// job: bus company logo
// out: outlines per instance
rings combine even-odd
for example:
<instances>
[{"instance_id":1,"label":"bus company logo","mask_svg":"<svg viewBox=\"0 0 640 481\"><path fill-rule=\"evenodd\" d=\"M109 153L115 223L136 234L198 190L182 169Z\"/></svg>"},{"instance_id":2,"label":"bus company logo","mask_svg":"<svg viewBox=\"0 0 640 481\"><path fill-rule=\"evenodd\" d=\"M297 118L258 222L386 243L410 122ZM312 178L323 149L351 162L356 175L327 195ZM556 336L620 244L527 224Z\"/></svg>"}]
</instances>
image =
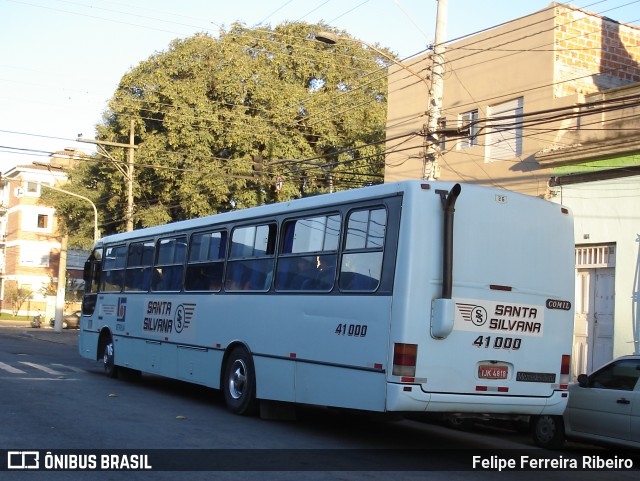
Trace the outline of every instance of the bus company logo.
<instances>
[{"instance_id":1,"label":"bus company logo","mask_svg":"<svg viewBox=\"0 0 640 481\"><path fill-rule=\"evenodd\" d=\"M119 297L118 300L117 318L116 320L120 322L124 322L126 317L127 298L125 297Z\"/></svg>"},{"instance_id":2,"label":"bus company logo","mask_svg":"<svg viewBox=\"0 0 640 481\"><path fill-rule=\"evenodd\" d=\"M180 304L176 309L174 317L174 321L175 329L177 333L181 333L184 329L188 328L193 317L195 310L196 304Z\"/></svg>"},{"instance_id":3,"label":"bus company logo","mask_svg":"<svg viewBox=\"0 0 640 481\"><path fill-rule=\"evenodd\" d=\"M484 307L472 304L456 303L458 310L465 321L470 322L479 327L484 325L488 319L488 315L486 310Z\"/></svg>"}]
</instances>

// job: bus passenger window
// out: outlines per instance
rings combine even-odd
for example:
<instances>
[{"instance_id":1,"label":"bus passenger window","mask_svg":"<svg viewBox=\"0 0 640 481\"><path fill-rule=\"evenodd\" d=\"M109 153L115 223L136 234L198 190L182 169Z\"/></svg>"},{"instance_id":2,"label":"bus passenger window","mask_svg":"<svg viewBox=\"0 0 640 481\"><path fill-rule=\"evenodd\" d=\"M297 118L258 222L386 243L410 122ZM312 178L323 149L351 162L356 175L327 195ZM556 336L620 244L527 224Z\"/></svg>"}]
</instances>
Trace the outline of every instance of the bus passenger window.
<instances>
[{"instance_id":1,"label":"bus passenger window","mask_svg":"<svg viewBox=\"0 0 640 481\"><path fill-rule=\"evenodd\" d=\"M214 232L196 233L191 236L188 262L185 279L185 290L190 291L221 291L227 242L227 231Z\"/></svg>"},{"instance_id":2,"label":"bus passenger window","mask_svg":"<svg viewBox=\"0 0 640 481\"><path fill-rule=\"evenodd\" d=\"M174 292L182 290L182 285L184 269L184 263L186 256L186 236L181 236L176 238L162 239L158 241L156 251L156 259L152 277L152 291L170 291Z\"/></svg>"},{"instance_id":3,"label":"bus passenger window","mask_svg":"<svg viewBox=\"0 0 640 481\"><path fill-rule=\"evenodd\" d=\"M130 243L127 258L127 267L125 277L125 291L136 292L148 291L150 287L151 275L151 269L153 262L154 245L153 241L143 241L145 242Z\"/></svg>"},{"instance_id":4,"label":"bus passenger window","mask_svg":"<svg viewBox=\"0 0 640 481\"><path fill-rule=\"evenodd\" d=\"M330 291L334 284L341 219L338 214L327 216L319 216L288 221L284 224L282 241L276 275L276 289L284 291Z\"/></svg>"},{"instance_id":5,"label":"bus passenger window","mask_svg":"<svg viewBox=\"0 0 640 481\"><path fill-rule=\"evenodd\" d=\"M232 234L231 253L227 268L227 272L225 284L225 290L232 291L266 291L270 288L273 272L274 254L277 228L275 224L267 224L256 226L235 228Z\"/></svg>"},{"instance_id":6,"label":"bus passenger window","mask_svg":"<svg viewBox=\"0 0 640 481\"><path fill-rule=\"evenodd\" d=\"M382 267L384 241L386 230L386 209L376 209L355 211L350 214L348 224L345 243L345 248L342 259L340 275L339 286L342 291L357 291L368 292L375 291L380 283Z\"/></svg>"},{"instance_id":7,"label":"bus passenger window","mask_svg":"<svg viewBox=\"0 0 640 481\"><path fill-rule=\"evenodd\" d=\"M100 286L99 290L102 292L119 292L123 289L124 275L124 270L126 262L127 250L125 246L106 247L102 268L102 274L100 277Z\"/></svg>"}]
</instances>

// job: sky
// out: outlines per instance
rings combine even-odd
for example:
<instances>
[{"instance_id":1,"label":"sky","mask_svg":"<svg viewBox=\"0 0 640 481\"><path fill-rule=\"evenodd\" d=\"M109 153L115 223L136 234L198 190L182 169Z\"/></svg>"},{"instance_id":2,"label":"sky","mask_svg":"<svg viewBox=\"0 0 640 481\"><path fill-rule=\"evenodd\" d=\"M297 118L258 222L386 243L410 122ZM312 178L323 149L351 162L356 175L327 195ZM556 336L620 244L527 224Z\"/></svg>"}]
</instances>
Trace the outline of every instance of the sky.
<instances>
[{"instance_id":1,"label":"sky","mask_svg":"<svg viewBox=\"0 0 640 481\"><path fill-rule=\"evenodd\" d=\"M215 36L234 22L240 22L249 27L274 26L285 21L324 22L368 43L386 47L403 59L424 51L434 40L437 0L89 0L0 0L0 172L4 173L15 166L47 161L52 152L73 148L92 153L92 145L75 141L80 133L85 138L94 138L95 129L122 76L152 54L166 50L173 39L189 37L201 31ZM448 0L445 39L452 40L524 16L549 6L551 0ZM640 0L574 0L571 5L626 23L640 25Z\"/></svg>"}]
</instances>

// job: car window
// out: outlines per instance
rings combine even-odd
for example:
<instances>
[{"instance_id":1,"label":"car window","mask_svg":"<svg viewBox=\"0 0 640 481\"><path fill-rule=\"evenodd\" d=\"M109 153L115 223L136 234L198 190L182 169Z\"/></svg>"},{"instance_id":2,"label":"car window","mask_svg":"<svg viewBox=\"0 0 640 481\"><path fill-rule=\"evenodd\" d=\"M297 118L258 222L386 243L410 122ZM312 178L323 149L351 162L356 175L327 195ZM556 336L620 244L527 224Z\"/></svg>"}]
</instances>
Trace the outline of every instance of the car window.
<instances>
[{"instance_id":1,"label":"car window","mask_svg":"<svg viewBox=\"0 0 640 481\"><path fill-rule=\"evenodd\" d=\"M638 383L640 376L640 360L630 359L621 359L602 368L589 376L588 386L596 388L620 390L630 391L634 389Z\"/></svg>"}]
</instances>

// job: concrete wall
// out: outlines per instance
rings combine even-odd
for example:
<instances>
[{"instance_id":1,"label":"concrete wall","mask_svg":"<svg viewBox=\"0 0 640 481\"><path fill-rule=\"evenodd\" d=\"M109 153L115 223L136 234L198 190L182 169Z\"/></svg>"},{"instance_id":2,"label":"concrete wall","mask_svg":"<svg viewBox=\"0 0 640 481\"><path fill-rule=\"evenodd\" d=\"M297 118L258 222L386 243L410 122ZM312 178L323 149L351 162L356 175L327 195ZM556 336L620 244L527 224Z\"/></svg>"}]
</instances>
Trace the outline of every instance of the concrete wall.
<instances>
[{"instance_id":1,"label":"concrete wall","mask_svg":"<svg viewBox=\"0 0 640 481\"><path fill-rule=\"evenodd\" d=\"M640 352L639 336L640 320L640 177L627 177L627 178L563 186L555 189L557 194L554 200L571 208L574 215L576 245L593 245L614 243L616 247L614 327L614 357Z\"/></svg>"}]
</instances>

